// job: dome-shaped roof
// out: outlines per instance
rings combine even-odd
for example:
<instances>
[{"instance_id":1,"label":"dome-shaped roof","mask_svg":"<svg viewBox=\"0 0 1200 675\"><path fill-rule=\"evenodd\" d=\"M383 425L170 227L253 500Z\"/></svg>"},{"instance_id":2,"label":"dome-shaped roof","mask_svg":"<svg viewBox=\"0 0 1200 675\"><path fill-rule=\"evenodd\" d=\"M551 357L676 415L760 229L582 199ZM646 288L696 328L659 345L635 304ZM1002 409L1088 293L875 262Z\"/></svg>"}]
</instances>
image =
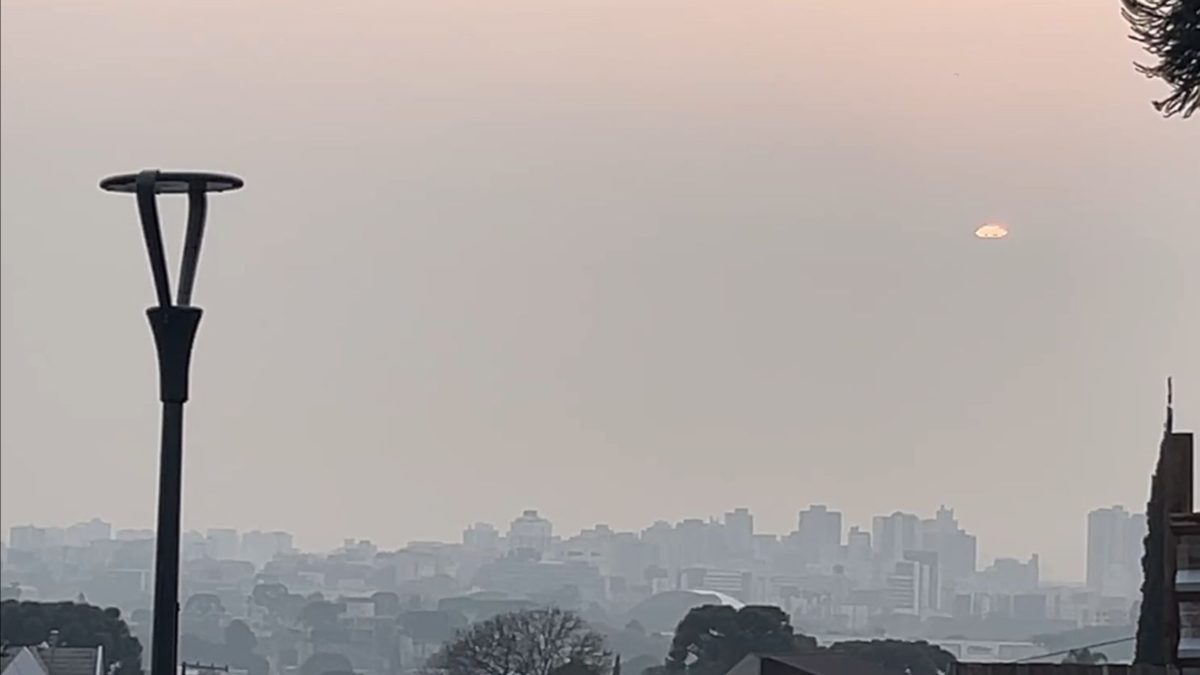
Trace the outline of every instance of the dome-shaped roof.
<instances>
[{"instance_id":1,"label":"dome-shaped roof","mask_svg":"<svg viewBox=\"0 0 1200 675\"><path fill-rule=\"evenodd\" d=\"M740 609L744 606L742 602L726 594L715 591L695 589L667 591L654 595L639 603L629 611L629 619L638 621L648 631L654 633L672 632L691 609L707 605L722 605Z\"/></svg>"}]
</instances>

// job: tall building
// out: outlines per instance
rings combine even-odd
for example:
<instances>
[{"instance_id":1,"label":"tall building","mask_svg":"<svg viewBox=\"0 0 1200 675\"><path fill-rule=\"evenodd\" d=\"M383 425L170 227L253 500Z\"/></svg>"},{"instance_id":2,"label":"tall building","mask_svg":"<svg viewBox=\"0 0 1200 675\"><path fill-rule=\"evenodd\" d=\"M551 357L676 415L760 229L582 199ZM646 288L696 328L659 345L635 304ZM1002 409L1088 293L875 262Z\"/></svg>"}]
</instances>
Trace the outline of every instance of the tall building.
<instances>
[{"instance_id":1,"label":"tall building","mask_svg":"<svg viewBox=\"0 0 1200 675\"><path fill-rule=\"evenodd\" d=\"M671 568L682 568L700 565L710 562L708 554L709 548L709 525L701 519L690 518L682 521L675 526L672 545Z\"/></svg>"},{"instance_id":2,"label":"tall building","mask_svg":"<svg viewBox=\"0 0 1200 675\"><path fill-rule=\"evenodd\" d=\"M536 510L525 510L522 515L511 522L508 537L508 550L535 553L539 556L543 555L549 550L552 540L552 524L547 519L540 517Z\"/></svg>"},{"instance_id":3,"label":"tall building","mask_svg":"<svg viewBox=\"0 0 1200 675\"><path fill-rule=\"evenodd\" d=\"M895 512L888 516L876 516L873 520L872 541L875 554L885 562L894 562L903 560L905 551L920 550L920 520L916 515L900 512Z\"/></svg>"},{"instance_id":4,"label":"tall building","mask_svg":"<svg viewBox=\"0 0 1200 675\"><path fill-rule=\"evenodd\" d=\"M241 539L241 558L261 567L272 560L278 555L293 551L292 534L281 531L264 532L256 531L245 532Z\"/></svg>"},{"instance_id":5,"label":"tall building","mask_svg":"<svg viewBox=\"0 0 1200 675\"><path fill-rule=\"evenodd\" d=\"M1145 514L1131 514L1120 506L1093 510L1087 516L1087 558L1086 563L1087 585L1089 589L1103 596L1136 598L1141 578L1141 559L1146 527Z\"/></svg>"},{"instance_id":6,"label":"tall building","mask_svg":"<svg viewBox=\"0 0 1200 675\"><path fill-rule=\"evenodd\" d=\"M941 608L942 586L940 558L937 553L932 551L907 551L904 555L904 561L916 563L921 578L919 602L921 612L937 611Z\"/></svg>"},{"instance_id":7,"label":"tall building","mask_svg":"<svg viewBox=\"0 0 1200 675\"><path fill-rule=\"evenodd\" d=\"M1032 554L1027 562L1023 563L1013 558L996 558L990 566L976 574L975 583L979 590L1007 594L1037 591L1040 582L1039 559L1038 554Z\"/></svg>"},{"instance_id":8,"label":"tall building","mask_svg":"<svg viewBox=\"0 0 1200 675\"><path fill-rule=\"evenodd\" d=\"M641 540L649 545L652 551L652 558L655 565L664 569L676 569L674 547L675 531L672 524L659 520L641 532Z\"/></svg>"},{"instance_id":9,"label":"tall building","mask_svg":"<svg viewBox=\"0 0 1200 675\"><path fill-rule=\"evenodd\" d=\"M847 573L856 580L863 581L869 580L872 576L873 558L871 534L854 525L847 534L845 562Z\"/></svg>"},{"instance_id":10,"label":"tall building","mask_svg":"<svg viewBox=\"0 0 1200 675\"><path fill-rule=\"evenodd\" d=\"M232 560L237 559L240 551L240 537L237 529L216 528L207 530L206 537L210 557L219 560Z\"/></svg>"},{"instance_id":11,"label":"tall building","mask_svg":"<svg viewBox=\"0 0 1200 675\"><path fill-rule=\"evenodd\" d=\"M918 546L919 550L937 552L942 583L952 589L960 581L968 578L977 571L977 544L976 537L964 531L955 519L953 510L942 506L937 512L935 518L921 521Z\"/></svg>"},{"instance_id":12,"label":"tall building","mask_svg":"<svg viewBox=\"0 0 1200 675\"><path fill-rule=\"evenodd\" d=\"M747 558L754 555L754 517L747 508L735 508L734 510L725 514L724 519L725 530L728 540L730 551L736 558Z\"/></svg>"},{"instance_id":13,"label":"tall building","mask_svg":"<svg viewBox=\"0 0 1200 675\"><path fill-rule=\"evenodd\" d=\"M930 584L927 571L919 561L911 560L902 560L895 563L893 571L887 578L886 597L888 607L893 613L919 616L926 612L928 608L924 606L923 600Z\"/></svg>"},{"instance_id":14,"label":"tall building","mask_svg":"<svg viewBox=\"0 0 1200 675\"><path fill-rule=\"evenodd\" d=\"M96 541L105 541L112 538L112 525L96 517L91 520L73 525L66 529L66 544L73 546L85 546Z\"/></svg>"},{"instance_id":15,"label":"tall building","mask_svg":"<svg viewBox=\"0 0 1200 675\"><path fill-rule=\"evenodd\" d=\"M27 526L15 526L10 529L10 545L13 550L21 550L32 551L63 546L66 542L66 531L62 528L53 527L43 528L29 525Z\"/></svg>"},{"instance_id":16,"label":"tall building","mask_svg":"<svg viewBox=\"0 0 1200 675\"><path fill-rule=\"evenodd\" d=\"M480 550L494 550L498 548L499 544L499 533L497 529L489 523L479 522L464 530L462 537L462 543L467 547Z\"/></svg>"},{"instance_id":17,"label":"tall building","mask_svg":"<svg viewBox=\"0 0 1200 675\"><path fill-rule=\"evenodd\" d=\"M824 564L832 563L838 559L841 545L842 515L839 511L831 511L824 505L811 505L808 509L800 512L798 517L797 540L801 549L807 560Z\"/></svg>"},{"instance_id":18,"label":"tall building","mask_svg":"<svg viewBox=\"0 0 1200 675\"><path fill-rule=\"evenodd\" d=\"M44 529L30 525L25 526L15 526L10 529L10 544L12 549L20 551L35 551L45 548L46 544L46 534Z\"/></svg>"},{"instance_id":19,"label":"tall building","mask_svg":"<svg viewBox=\"0 0 1200 675\"><path fill-rule=\"evenodd\" d=\"M740 570L731 570L696 567L684 569L680 573L679 588L684 590L711 591L723 593L743 602L752 601L753 574Z\"/></svg>"}]
</instances>

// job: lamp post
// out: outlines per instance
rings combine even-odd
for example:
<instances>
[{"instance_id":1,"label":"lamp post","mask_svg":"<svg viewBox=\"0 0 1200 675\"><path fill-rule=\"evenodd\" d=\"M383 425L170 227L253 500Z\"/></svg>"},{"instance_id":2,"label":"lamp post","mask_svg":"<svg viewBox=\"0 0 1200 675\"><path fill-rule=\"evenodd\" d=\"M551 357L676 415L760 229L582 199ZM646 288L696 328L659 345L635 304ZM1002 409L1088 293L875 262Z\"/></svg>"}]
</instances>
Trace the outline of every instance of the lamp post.
<instances>
[{"instance_id":1,"label":"lamp post","mask_svg":"<svg viewBox=\"0 0 1200 675\"><path fill-rule=\"evenodd\" d=\"M162 406L161 449L157 521L151 675L177 675L178 603L183 419L183 407L188 397L188 377L191 352L202 309L190 305L207 209L207 193L235 190L244 186L238 177L210 173L145 170L139 173L110 176L99 183L102 190L135 194L157 297L157 305L147 310L158 356L160 399ZM157 208L157 194L187 194L188 213L178 291L173 302Z\"/></svg>"}]
</instances>

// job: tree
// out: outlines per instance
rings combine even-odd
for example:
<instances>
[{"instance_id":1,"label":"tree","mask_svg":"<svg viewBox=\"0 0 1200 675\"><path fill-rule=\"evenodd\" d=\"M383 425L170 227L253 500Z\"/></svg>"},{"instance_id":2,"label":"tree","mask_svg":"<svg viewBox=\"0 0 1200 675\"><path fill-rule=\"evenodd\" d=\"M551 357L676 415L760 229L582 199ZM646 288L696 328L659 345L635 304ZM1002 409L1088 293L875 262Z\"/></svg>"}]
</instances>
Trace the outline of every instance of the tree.
<instances>
[{"instance_id":1,"label":"tree","mask_svg":"<svg viewBox=\"0 0 1200 675\"><path fill-rule=\"evenodd\" d=\"M724 605L705 605L690 610L677 627L665 664L667 671L677 673L686 672L690 675L721 675L749 653L791 653L817 650L816 641L812 638L795 633L785 612L775 606L745 606L739 609Z\"/></svg>"},{"instance_id":2,"label":"tree","mask_svg":"<svg viewBox=\"0 0 1200 675\"><path fill-rule=\"evenodd\" d=\"M828 649L828 653L847 655L875 663L889 671L914 675L939 675L950 671L952 665L956 660L952 654L936 646L923 641L879 640L869 641L849 641L832 644Z\"/></svg>"},{"instance_id":3,"label":"tree","mask_svg":"<svg viewBox=\"0 0 1200 675\"><path fill-rule=\"evenodd\" d=\"M739 610L726 606L708 605L692 609L679 624L664 667L647 669L650 675L722 675L748 654L803 654L822 653L846 655L878 664L886 670L913 675L938 675L949 671L956 659L949 652L923 641L913 642L893 640L852 641L837 643L825 649L820 648L814 638L795 633L786 613L774 606L746 606Z\"/></svg>"},{"instance_id":4,"label":"tree","mask_svg":"<svg viewBox=\"0 0 1200 675\"><path fill-rule=\"evenodd\" d=\"M269 663L266 658L259 654L255 653L258 641L256 636L243 620L238 619L229 623L225 630L225 649L228 665L247 671L251 675L268 675L270 668Z\"/></svg>"},{"instance_id":5,"label":"tree","mask_svg":"<svg viewBox=\"0 0 1200 675\"><path fill-rule=\"evenodd\" d=\"M246 671L251 675L268 675L270 667L266 658L254 651L257 646L257 637L243 620L234 620L224 628L224 642L217 643L194 634L184 633L180 636L179 652L182 659L186 661L197 661L227 666Z\"/></svg>"},{"instance_id":6,"label":"tree","mask_svg":"<svg viewBox=\"0 0 1200 675\"><path fill-rule=\"evenodd\" d=\"M428 667L429 671L450 675L600 675L607 672L609 656L603 637L590 629L577 614L558 608L541 608L502 614L476 624L461 632L431 659Z\"/></svg>"},{"instance_id":7,"label":"tree","mask_svg":"<svg viewBox=\"0 0 1200 675\"><path fill-rule=\"evenodd\" d=\"M336 625L340 615L345 608L341 604L320 599L311 602L303 607L300 613L299 621L311 628L328 628Z\"/></svg>"},{"instance_id":8,"label":"tree","mask_svg":"<svg viewBox=\"0 0 1200 675\"><path fill-rule=\"evenodd\" d=\"M388 591L380 591L373 594L371 597L375 607L375 612L376 616L385 616L394 617L400 614L401 610L401 603L399 597L396 593Z\"/></svg>"},{"instance_id":9,"label":"tree","mask_svg":"<svg viewBox=\"0 0 1200 675\"><path fill-rule=\"evenodd\" d=\"M466 620L461 614L442 610L421 610L405 612L397 616L397 622L403 632L415 642L425 644L442 644L451 641L459 631L466 627Z\"/></svg>"},{"instance_id":10,"label":"tree","mask_svg":"<svg viewBox=\"0 0 1200 675\"><path fill-rule=\"evenodd\" d=\"M1123 0L1122 14L1131 26L1132 39L1142 44L1145 50L1157 60L1152 64L1135 64L1137 70L1148 77L1162 80L1172 88L1172 94L1154 103L1155 108L1169 117L1179 113L1188 118L1200 107L1200 3L1196 0Z\"/></svg>"},{"instance_id":11,"label":"tree","mask_svg":"<svg viewBox=\"0 0 1200 675\"><path fill-rule=\"evenodd\" d=\"M272 612L277 612L280 605L289 594L287 587L280 583L264 583L255 586L250 597L254 603Z\"/></svg>"},{"instance_id":12,"label":"tree","mask_svg":"<svg viewBox=\"0 0 1200 675\"><path fill-rule=\"evenodd\" d=\"M1089 665L1101 665L1108 662L1107 656L1101 652L1093 652L1087 647L1078 649L1072 649L1062 661L1063 664Z\"/></svg>"},{"instance_id":13,"label":"tree","mask_svg":"<svg viewBox=\"0 0 1200 675\"><path fill-rule=\"evenodd\" d=\"M204 615L213 614L222 614L226 612L220 599L217 595L210 593L197 593L189 596L184 605L183 613L188 614Z\"/></svg>"},{"instance_id":14,"label":"tree","mask_svg":"<svg viewBox=\"0 0 1200 675\"><path fill-rule=\"evenodd\" d=\"M225 628L225 645L227 650L233 654L243 655L253 653L257 645L257 637L244 621L239 619L230 622Z\"/></svg>"},{"instance_id":15,"label":"tree","mask_svg":"<svg viewBox=\"0 0 1200 675\"><path fill-rule=\"evenodd\" d=\"M1166 420L1155 471L1151 479L1151 490L1146 510L1147 534L1144 540L1142 599L1137 628L1134 664L1164 665L1168 663L1164 600L1167 589L1163 559L1168 515L1163 492L1164 474L1166 470L1166 455L1173 428L1173 411L1171 405L1170 382L1168 380L1168 403Z\"/></svg>"},{"instance_id":16,"label":"tree","mask_svg":"<svg viewBox=\"0 0 1200 675\"><path fill-rule=\"evenodd\" d=\"M334 673L353 673L353 666L349 659L343 654L326 653L318 652L306 659L300 668L300 675L330 675Z\"/></svg>"},{"instance_id":17,"label":"tree","mask_svg":"<svg viewBox=\"0 0 1200 675\"><path fill-rule=\"evenodd\" d=\"M68 647L103 647L105 671L119 675L141 675L142 645L132 634L117 608L102 609L95 606L70 602L43 603L27 601L5 600L0 605L0 642L15 646L38 645L48 641L52 630L58 630L60 645Z\"/></svg>"}]
</instances>

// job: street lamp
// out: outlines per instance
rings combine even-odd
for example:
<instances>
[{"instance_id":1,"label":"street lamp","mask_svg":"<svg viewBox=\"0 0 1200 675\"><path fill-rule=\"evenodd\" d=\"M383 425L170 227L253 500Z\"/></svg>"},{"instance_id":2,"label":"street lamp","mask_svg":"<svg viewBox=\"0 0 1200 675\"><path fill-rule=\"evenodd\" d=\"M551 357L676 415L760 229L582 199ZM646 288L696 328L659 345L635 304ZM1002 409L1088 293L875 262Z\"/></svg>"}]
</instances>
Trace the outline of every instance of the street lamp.
<instances>
[{"instance_id":1,"label":"street lamp","mask_svg":"<svg viewBox=\"0 0 1200 675\"><path fill-rule=\"evenodd\" d=\"M176 658L178 631L178 613L183 407L188 397L188 376L191 353L202 310L190 305L207 209L207 193L235 190L243 186L243 180L233 176L211 173L144 170L139 173L112 176L101 181L100 186L105 191L135 194L158 302L147 311L157 350L160 394L162 406L161 450L157 522L151 675L177 675ZM188 214L177 297L172 300L156 200L158 194L187 194Z\"/></svg>"}]
</instances>

